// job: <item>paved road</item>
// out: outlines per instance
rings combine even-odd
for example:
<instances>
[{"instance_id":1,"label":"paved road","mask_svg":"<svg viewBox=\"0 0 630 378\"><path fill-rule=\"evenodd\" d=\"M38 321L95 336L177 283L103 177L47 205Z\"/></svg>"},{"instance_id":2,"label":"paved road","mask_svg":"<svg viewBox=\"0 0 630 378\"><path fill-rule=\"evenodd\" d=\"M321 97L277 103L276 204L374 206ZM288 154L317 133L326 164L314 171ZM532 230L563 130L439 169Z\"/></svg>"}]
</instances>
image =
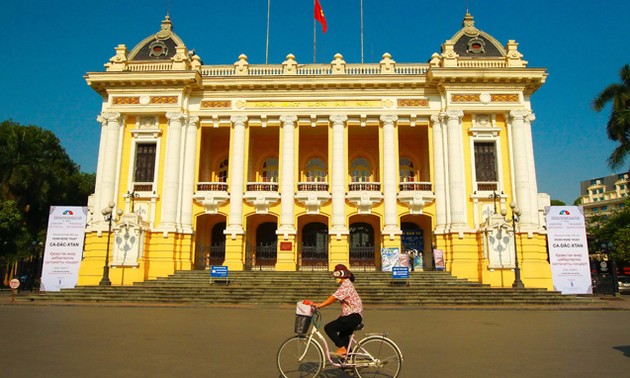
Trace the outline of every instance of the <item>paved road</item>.
<instances>
[{"instance_id":1,"label":"paved road","mask_svg":"<svg viewBox=\"0 0 630 378\"><path fill-rule=\"evenodd\" d=\"M2 330L0 337L0 372L6 377L278 377L274 356L281 342L292 334L294 317L292 308L285 306L278 308L244 307L239 308L154 306L150 307L91 305L31 305L2 303L0 307ZM400 346L405 358L402 377L627 377L630 370L630 311L462 310L373 309L366 312L366 332L387 330ZM327 369L325 377L348 377L336 369ZM324 309L324 319L331 319L338 314L338 309Z\"/></svg>"}]
</instances>

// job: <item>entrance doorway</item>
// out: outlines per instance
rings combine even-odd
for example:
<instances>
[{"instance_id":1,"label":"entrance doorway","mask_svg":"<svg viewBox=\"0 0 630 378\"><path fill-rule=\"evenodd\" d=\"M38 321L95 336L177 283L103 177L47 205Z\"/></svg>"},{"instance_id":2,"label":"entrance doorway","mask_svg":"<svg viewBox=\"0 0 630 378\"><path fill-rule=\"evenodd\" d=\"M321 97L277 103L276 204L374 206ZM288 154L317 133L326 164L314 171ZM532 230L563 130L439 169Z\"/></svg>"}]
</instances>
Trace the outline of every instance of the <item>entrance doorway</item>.
<instances>
[{"instance_id":1,"label":"entrance doorway","mask_svg":"<svg viewBox=\"0 0 630 378\"><path fill-rule=\"evenodd\" d=\"M300 260L298 264L300 270L328 270L328 227L323 223L317 222L313 222L305 225L302 232L302 243L300 247Z\"/></svg>"}]
</instances>

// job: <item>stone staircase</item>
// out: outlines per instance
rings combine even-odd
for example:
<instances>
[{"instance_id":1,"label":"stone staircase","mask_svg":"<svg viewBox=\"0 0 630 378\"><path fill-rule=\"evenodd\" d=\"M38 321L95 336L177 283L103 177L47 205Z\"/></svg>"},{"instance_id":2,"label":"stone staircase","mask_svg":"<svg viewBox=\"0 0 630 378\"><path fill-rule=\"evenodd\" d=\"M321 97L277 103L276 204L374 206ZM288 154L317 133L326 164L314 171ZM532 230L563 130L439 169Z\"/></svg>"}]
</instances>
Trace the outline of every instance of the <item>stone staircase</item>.
<instances>
[{"instance_id":1,"label":"stone staircase","mask_svg":"<svg viewBox=\"0 0 630 378\"><path fill-rule=\"evenodd\" d=\"M208 271L179 271L168 277L137 283L131 286L81 286L71 289L28 296L28 300L38 302L48 301L57 302L89 302L207 304L293 304L302 299L323 300L335 291L336 285L328 272L289 272L251 271L229 272L230 284L219 281L211 282ZM542 289L530 289L494 288L455 277L446 272L427 271L411 273L408 287L405 280L392 283L391 273L379 272L355 272L357 278L355 285L365 304L387 306L423 306L427 305L444 306L555 306L587 305L592 303L592 299L566 295Z\"/></svg>"}]
</instances>

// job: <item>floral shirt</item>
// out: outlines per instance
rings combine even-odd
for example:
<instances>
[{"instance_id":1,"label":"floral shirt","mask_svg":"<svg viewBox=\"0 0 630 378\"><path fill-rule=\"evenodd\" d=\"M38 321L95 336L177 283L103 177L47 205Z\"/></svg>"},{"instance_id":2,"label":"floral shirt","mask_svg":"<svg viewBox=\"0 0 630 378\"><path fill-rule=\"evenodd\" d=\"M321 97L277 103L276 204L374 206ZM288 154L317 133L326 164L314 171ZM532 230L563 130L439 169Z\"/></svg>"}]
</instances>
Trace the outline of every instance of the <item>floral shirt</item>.
<instances>
[{"instance_id":1,"label":"floral shirt","mask_svg":"<svg viewBox=\"0 0 630 378\"><path fill-rule=\"evenodd\" d=\"M362 315L363 310L362 301L352 283L349 279L346 279L338 288L336 292L332 295L341 302L342 316L347 316L351 314L356 313Z\"/></svg>"}]
</instances>

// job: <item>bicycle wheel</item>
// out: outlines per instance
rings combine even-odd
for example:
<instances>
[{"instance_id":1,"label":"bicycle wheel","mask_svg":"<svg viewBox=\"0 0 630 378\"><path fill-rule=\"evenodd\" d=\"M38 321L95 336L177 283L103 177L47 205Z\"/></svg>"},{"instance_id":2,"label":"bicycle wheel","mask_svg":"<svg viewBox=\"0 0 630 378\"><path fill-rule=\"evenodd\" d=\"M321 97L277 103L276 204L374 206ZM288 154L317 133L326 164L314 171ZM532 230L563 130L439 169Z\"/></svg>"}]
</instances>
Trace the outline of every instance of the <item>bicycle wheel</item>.
<instances>
[{"instance_id":1,"label":"bicycle wheel","mask_svg":"<svg viewBox=\"0 0 630 378\"><path fill-rule=\"evenodd\" d=\"M401 370L403 358L399 348L393 341L383 336L369 336L359 342L352 354L352 363L355 364L355 371L358 377L364 378L383 377L397 377Z\"/></svg>"},{"instance_id":2,"label":"bicycle wheel","mask_svg":"<svg viewBox=\"0 0 630 378\"><path fill-rule=\"evenodd\" d=\"M324 366L324 353L321 346L313 339L308 345L308 350L306 350L307 346L308 338L301 336L294 336L285 341L278 350L277 359L277 365L279 370L283 377L316 377Z\"/></svg>"}]
</instances>

